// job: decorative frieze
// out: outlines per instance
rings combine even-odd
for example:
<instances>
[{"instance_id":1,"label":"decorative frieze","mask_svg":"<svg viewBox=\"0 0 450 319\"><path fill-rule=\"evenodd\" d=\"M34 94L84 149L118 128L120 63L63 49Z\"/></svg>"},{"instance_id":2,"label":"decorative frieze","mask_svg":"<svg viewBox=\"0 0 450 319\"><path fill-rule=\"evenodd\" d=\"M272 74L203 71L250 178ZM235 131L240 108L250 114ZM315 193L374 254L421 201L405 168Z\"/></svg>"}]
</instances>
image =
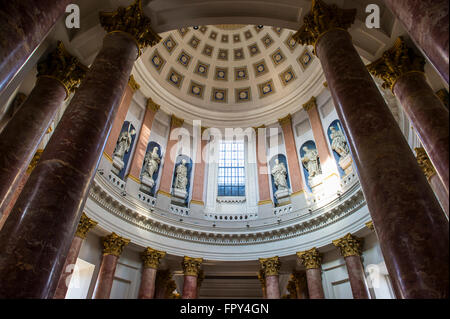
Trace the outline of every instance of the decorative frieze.
<instances>
[{"instance_id":1,"label":"decorative frieze","mask_svg":"<svg viewBox=\"0 0 450 319\"><path fill-rule=\"evenodd\" d=\"M158 269L160 261L166 254L166 252L156 250L149 247L147 247L141 255L144 264L144 268L149 268Z\"/></svg>"},{"instance_id":2,"label":"decorative frieze","mask_svg":"<svg viewBox=\"0 0 450 319\"><path fill-rule=\"evenodd\" d=\"M332 241L333 245L339 248L342 256L344 257L355 256L361 256L362 252L362 248L364 240L361 238L356 237L349 233L343 237L339 239Z\"/></svg>"},{"instance_id":3,"label":"decorative frieze","mask_svg":"<svg viewBox=\"0 0 450 319\"><path fill-rule=\"evenodd\" d=\"M436 173L436 171L424 148L420 147L421 148L415 148L416 156L418 164L424 173L428 180L430 180Z\"/></svg>"},{"instance_id":4,"label":"decorative frieze","mask_svg":"<svg viewBox=\"0 0 450 319\"><path fill-rule=\"evenodd\" d=\"M318 249L314 247L314 248L307 250L308 251L297 252L297 256L305 267L307 268L305 269L320 269L321 267L323 255L318 251Z\"/></svg>"},{"instance_id":5,"label":"decorative frieze","mask_svg":"<svg viewBox=\"0 0 450 319\"><path fill-rule=\"evenodd\" d=\"M185 256L182 262L182 268L185 276L198 276L203 259L201 258L194 258Z\"/></svg>"},{"instance_id":6,"label":"decorative frieze","mask_svg":"<svg viewBox=\"0 0 450 319\"><path fill-rule=\"evenodd\" d=\"M277 256L269 258L260 258L259 260L262 270L264 271L265 277L278 275L281 265L280 258Z\"/></svg>"},{"instance_id":7,"label":"decorative frieze","mask_svg":"<svg viewBox=\"0 0 450 319\"><path fill-rule=\"evenodd\" d=\"M117 257L119 257L120 256L122 252L124 247L130 243L130 240L122 237L113 232L107 236L103 238L102 242L103 246L103 255L113 255Z\"/></svg>"},{"instance_id":8,"label":"decorative frieze","mask_svg":"<svg viewBox=\"0 0 450 319\"><path fill-rule=\"evenodd\" d=\"M91 219L83 212L80 219L75 235L75 236L85 239L89 230L96 226L98 223L95 221Z\"/></svg>"}]
</instances>

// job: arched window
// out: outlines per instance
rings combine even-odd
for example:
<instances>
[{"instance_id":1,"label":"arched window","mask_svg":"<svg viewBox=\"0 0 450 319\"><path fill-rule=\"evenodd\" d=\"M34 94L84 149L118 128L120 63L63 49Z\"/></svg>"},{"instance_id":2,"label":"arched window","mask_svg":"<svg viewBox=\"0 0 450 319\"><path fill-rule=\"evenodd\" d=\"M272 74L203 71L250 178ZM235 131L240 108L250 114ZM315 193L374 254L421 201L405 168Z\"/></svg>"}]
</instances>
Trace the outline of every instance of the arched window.
<instances>
[{"instance_id":1,"label":"arched window","mask_svg":"<svg viewBox=\"0 0 450 319\"><path fill-rule=\"evenodd\" d=\"M219 172L218 170L218 196L245 196L245 166L244 141L222 141L220 145Z\"/></svg>"}]
</instances>

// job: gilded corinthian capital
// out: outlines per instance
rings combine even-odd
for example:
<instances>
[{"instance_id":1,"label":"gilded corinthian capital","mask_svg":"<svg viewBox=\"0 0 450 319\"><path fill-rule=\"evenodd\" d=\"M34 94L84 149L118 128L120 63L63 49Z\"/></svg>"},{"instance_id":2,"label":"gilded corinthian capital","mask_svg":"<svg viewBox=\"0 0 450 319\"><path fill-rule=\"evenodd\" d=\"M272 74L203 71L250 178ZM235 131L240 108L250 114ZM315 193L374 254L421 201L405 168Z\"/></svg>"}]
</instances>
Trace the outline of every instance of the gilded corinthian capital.
<instances>
[{"instance_id":1,"label":"gilded corinthian capital","mask_svg":"<svg viewBox=\"0 0 450 319\"><path fill-rule=\"evenodd\" d=\"M133 75L130 75L129 79L128 84L132 90L134 92L135 92L140 89L140 85L135 81L137 80L135 80Z\"/></svg>"},{"instance_id":2,"label":"gilded corinthian capital","mask_svg":"<svg viewBox=\"0 0 450 319\"><path fill-rule=\"evenodd\" d=\"M144 268L149 268L158 269L160 261L160 259L164 257L166 254L166 252L156 250L149 247L147 247L141 255L141 257L144 263Z\"/></svg>"},{"instance_id":3,"label":"gilded corinthian capital","mask_svg":"<svg viewBox=\"0 0 450 319\"><path fill-rule=\"evenodd\" d=\"M85 239L89 230L96 226L98 223L91 219L83 212L78 225L75 236Z\"/></svg>"},{"instance_id":4,"label":"gilded corinthian capital","mask_svg":"<svg viewBox=\"0 0 450 319\"><path fill-rule=\"evenodd\" d=\"M293 36L294 40L303 45L314 45L321 36L323 34L333 29L348 29L354 23L356 15L356 9L341 9L336 6L338 5L328 5L324 2L320 0L312 0L312 9L304 18L304 23L300 29Z\"/></svg>"},{"instance_id":5,"label":"gilded corinthian capital","mask_svg":"<svg viewBox=\"0 0 450 319\"><path fill-rule=\"evenodd\" d=\"M316 97L312 96L310 100L304 104L303 103L303 108L307 111L308 111L316 107L317 107L317 102Z\"/></svg>"},{"instance_id":6,"label":"gilded corinthian capital","mask_svg":"<svg viewBox=\"0 0 450 319\"><path fill-rule=\"evenodd\" d=\"M264 271L265 277L278 275L281 265L280 258L277 256L269 258L261 258L259 259L262 270Z\"/></svg>"},{"instance_id":7,"label":"gilded corinthian capital","mask_svg":"<svg viewBox=\"0 0 450 319\"><path fill-rule=\"evenodd\" d=\"M38 149L34 155L27 169L27 173L29 176L37 165L39 161L44 150L42 149Z\"/></svg>"},{"instance_id":8,"label":"gilded corinthian capital","mask_svg":"<svg viewBox=\"0 0 450 319\"><path fill-rule=\"evenodd\" d=\"M420 167L423 171L428 180L437 173L426 152L424 148L415 148L417 161Z\"/></svg>"},{"instance_id":9,"label":"gilded corinthian capital","mask_svg":"<svg viewBox=\"0 0 450 319\"><path fill-rule=\"evenodd\" d=\"M383 53L383 56L379 59L367 66L368 71L374 76L384 80L383 88L390 88L392 91L395 84L400 77L406 73L411 72L424 72L425 60L423 57L417 54L410 48L406 44L402 37L399 37L396 41L393 47Z\"/></svg>"},{"instance_id":10,"label":"gilded corinthian capital","mask_svg":"<svg viewBox=\"0 0 450 319\"><path fill-rule=\"evenodd\" d=\"M182 262L182 266L183 270L185 276L196 276L196 278L199 274L200 268L203 261L203 259L201 258L194 258L185 256Z\"/></svg>"},{"instance_id":11,"label":"gilded corinthian capital","mask_svg":"<svg viewBox=\"0 0 450 319\"><path fill-rule=\"evenodd\" d=\"M88 69L87 67L80 63L78 59L66 51L62 42L58 41L56 49L49 53L46 58L37 64L37 77L49 77L57 80L63 85L66 91L66 97L73 93L84 77Z\"/></svg>"},{"instance_id":12,"label":"gilded corinthian capital","mask_svg":"<svg viewBox=\"0 0 450 319\"><path fill-rule=\"evenodd\" d=\"M318 250L319 249L315 248L315 247L307 251L297 252L297 256L305 267L307 268L305 269L320 269L321 267L322 259L322 255Z\"/></svg>"},{"instance_id":13,"label":"gilded corinthian capital","mask_svg":"<svg viewBox=\"0 0 450 319\"><path fill-rule=\"evenodd\" d=\"M142 7L142 0L136 0L133 4L125 8L120 6L115 12L100 12L99 15L101 25L108 33L115 32L124 32L132 36L136 42L140 52L148 46L153 46L161 41L161 37L151 29L151 22L149 18L145 16Z\"/></svg>"},{"instance_id":14,"label":"gilded corinthian capital","mask_svg":"<svg viewBox=\"0 0 450 319\"><path fill-rule=\"evenodd\" d=\"M130 240L128 239L123 238L113 232L107 236L103 238L102 242L103 244L103 255L114 255L114 256L118 257L120 256L122 252L124 247L129 244Z\"/></svg>"},{"instance_id":15,"label":"gilded corinthian capital","mask_svg":"<svg viewBox=\"0 0 450 319\"><path fill-rule=\"evenodd\" d=\"M356 237L349 233L343 237L339 239L332 241L333 245L339 248L342 256L344 257L355 256L361 256L362 252L363 240L364 239Z\"/></svg>"}]
</instances>

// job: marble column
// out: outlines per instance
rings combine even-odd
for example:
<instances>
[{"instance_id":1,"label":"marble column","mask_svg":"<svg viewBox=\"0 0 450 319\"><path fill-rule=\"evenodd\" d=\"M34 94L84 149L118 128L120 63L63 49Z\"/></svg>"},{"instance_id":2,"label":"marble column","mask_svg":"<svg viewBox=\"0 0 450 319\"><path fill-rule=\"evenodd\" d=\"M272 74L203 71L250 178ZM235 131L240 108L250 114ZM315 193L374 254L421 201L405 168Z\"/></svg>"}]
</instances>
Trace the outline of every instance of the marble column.
<instances>
[{"instance_id":1,"label":"marble column","mask_svg":"<svg viewBox=\"0 0 450 319\"><path fill-rule=\"evenodd\" d=\"M260 258L259 260L261 267L264 272L265 281L266 287L266 299L280 299L279 274L280 266L281 268L281 263L279 257L275 256L270 258Z\"/></svg>"},{"instance_id":2,"label":"marble column","mask_svg":"<svg viewBox=\"0 0 450 319\"><path fill-rule=\"evenodd\" d=\"M270 194L269 174L270 174L267 162L266 136L266 130L265 126L255 128L256 134L256 152L257 158L258 180L259 199L258 206L269 204L273 204Z\"/></svg>"},{"instance_id":3,"label":"marble column","mask_svg":"<svg viewBox=\"0 0 450 319\"><path fill-rule=\"evenodd\" d=\"M293 281L295 285L297 299L309 299L307 282L306 273L305 271L295 271L291 276L291 281Z\"/></svg>"},{"instance_id":4,"label":"marble column","mask_svg":"<svg viewBox=\"0 0 450 319\"><path fill-rule=\"evenodd\" d=\"M127 114L134 94L138 89L139 91L140 86L134 79L133 74L129 78L128 84L125 89L121 98L120 104L113 122L110 133L106 142L105 148L103 153L110 162L112 162L112 159L115 148Z\"/></svg>"},{"instance_id":5,"label":"marble column","mask_svg":"<svg viewBox=\"0 0 450 319\"><path fill-rule=\"evenodd\" d=\"M66 6L73 1L67 0L34 0L28 1L13 0L9 1L3 1L0 7L0 28L2 36L2 40L0 44L0 95L5 89L29 57L45 38L58 20L65 12Z\"/></svg>"},{"instance_id":6,"label":"marble column","mask_svg":"<svg viewBox=\"0 0 450 319\"><path fill-rule=\"evenodd\" d=\"M168 281L171 280L171 274L169 269L165 269L163 270L158 270L156 274L155 287L155 299L164 299L166 294Z\"/></svg>"},{"instance_id":7,"label":"marble column","mask_svg":"<svg viewBox=\"0 0 450 319\"><path fill-rule=\"evenodd\" d=\"M258 280L260 281L261 285L262 292L263 296L263 299L267 299L266 283L265 278L265 271L262 269L260 269L258 273Z\"/></svg>"},{"instance_id":8,"label":"marble column","mask_svg":"<svg viewBox=\"0 0 450 319\"><path fill-rule=\"evenodd\" d=\"M139 183L140 183L140 175L144 164L144 160L146 153L147 147L150 140L150 135L152 127L153 122L157 112L159 110L160 106L153 102L153 101L150 97L147 101L147 106L142 125L137 141L132 159L130 166L130 171L128 177Z\"/></svg>"},{"instance_id":9,"label":"marble column","mask_svg":"<svg viewBox=\"0 0 450 319\"><path fill-rule=\"evenodd\" d=\"M106 13L100 13L100 21L109 33L104 38L103 45L81 85L72 99L43 153L41 159L31 175L16 203L0 234L0 244L2 251L0 258L0 298L52 298L54 293L84 205L114 117L134 63L140 52L146 46L155 44L161 39L151 29L151 21L140 11L140 0L125 10L120 10L114 15ZM28 267L16 267L19 263Z\"/></svg>"},{"instance_id":10,"label":"marble column","mask_svg":"<svg viewBox=\"0 0 450 319\"><path fill-rule=\"evenodd\" d=\"M321 270L322 254L315 247L309 250L301 252L297 252L297 255L302 264L306 267L306 276L308 289L309 299L324 299L324 292L322 282Z\"/></svg>"},{"instance_id":11,"label":"marble column","mask_svg":"<svg viewBox=\"0 0 450 319\"><path fill-rule=\"evenodd\" d=\"M182 266L184 274L184 282L182 295L182 299L197 299L197 279L203 259L201 258L193 258L185 256L182 263Z\"/></svg>"},{"instance_id":12,"label":"marble column","mask_svg":"<svg viewBox=\"0 0 450 319\"><path fill-rule=\"evenodd\" d=\"M424 148L415 148L416 153L416 157L419 165L422 169L435 194L439 201L448 219L449 215L449 197L441 180L437 174L435 169L432 164Z\"/></svg>"},{"instance_id":13,"label":"marble column","mask_svg":"<svg viewBox=\"0 0 450 319\"><path fill-rule=\"evenodd\" d=\"M325 174L324 178L325 182L330 181L337 189L340 179L335 160L328 146L328 142L323 129L322 121L319 114L318 107L316 101L316 97L313 96L307 103L303 104L303 109L307 112L311 126L319 157L322 170L322 174Z\"/></svg>"},{"instance_id":14,"label":"marble column","mask_svg":"<svg viewBox=\"0 0 450 319\"><path fill-rule=\"evenodd\" d=\"M345 260L350 283L354 299L370 299L368 291L365 280L365 275L363 265L361 259L362 249L363 243L363 239L352 235L350 233L345 236L339 239L333 241L333 245L339 248L341 254Z\"/></svg>"},{"instance_id":15,"label":"marble column","mask_svg":"<svg viewBox=\"0 0 450 319\"><path fill-rule=\"evenodd\" d=\"M204 200L203 200L205 181L205 174L206 164L204 160L203 156L206 152L206 148L208 143L208 139L202 139L204 131L208 128L202 127L200 129L200 135L196 143L196 152L195 171L193 183L192 197L191 204L195 204L200 206L204 206Z\"/></svg>"},{"instance_id":16,"label":"marble column","mask_svg":"<svg viewBox=\"0 0 450 319\"><path fill-rule=\"evenodd\" d=\"M284 118L278 120L283 132L285 144L287 160L288 162L288 169L290 178L291 186L293 194L290 196L294 196L304 191L304 187L301 173L299 161L298 154L296 147L292 126L292 122L291 115L289 115Z\"/></svg>"},{"instance_id":17,"label":"marble column","mask_svg":"<svg viewBox=\"0 0 450 319\"><path fill-rule=\"evenodd\" d=\"M59 280L53 299L64 299L66 295L70 282L70 278L74 271L74 266L76 263L82 244L88 233L91 229L97 225L97 222L87 217L87 216L84 212L81 217L73 240L63 268L63 271Z\"/></svg>"},{"instance_id":18,"label":"marble column","mask_svg":"<svg viewBox=\"0 0 450 319\"><path fill-rule=\"evenodd\" d=\"M130 240L121 237L113 232L106 237L102 238L103 250L103 256L100 267L95 290L94 295L94 299L109 299L113 283L114 277L115 272L118 260L122 252L124 247L129 244Z\"/></svg>"},{"instance_id":19,"label":"marble column","mask_svg":"<svg viewBox=\"0 0 450 319\"><path fill-rule=\"evenodd\" d=\"M409 146L391 112L353 45L350 34L346 31L354 21L357 10L343 10L333 6L329 6L319 0L313 0L313 10L305 16L305 23L294 36L301 44L314 44L315 52L320 60L340 120L346 133L361 185L380 242L380 246L398 298L447 298L449 294L448 265L449 245L448 240L449 234L448 222L431 188L423 175Z\"/></svg>"},{"instance_id":20,"label":"marble column","mask_svg":"<svg viewBox=\"0 0 450 319\"><path fill-rule=\"evenodd\" d=\"M374 75L384 80L383 88L391 88L393 93L399 100L405 112L409 118L423 146L427 152L439 176L442 180L448 196L449 190L449 118L449 112L430 86L427 82L424 71L425 59L416 53L406 45L405 41L401 37L398 38L393 47L385 52L381 58L368 66L368 70Z\"/></svg>"},{"instance_id":21,"label":"marble column","mask_svg":"<svg viewBox=\"0 0 450 319\"><path fill-rule=\"evenodd\" d=\"M423 52L439 72L445 81L449 82L449 5L447 0L384 0L386 6L392 11L394 15L403 25L412 39Z\"/></svg>"},{"instance_id":22,"label":"marble column","mask_svg":"<svg viewBox=\"0 0 450 319\"><path fill-rule=\"evenodd\" d=\"M171 127L167 144L166 151L164 158L164 165L162 169L162 173L160 181L160 185L158 193L166 196L171 198L171 189L174 169L176 157L176 150L172 150L178 144L178 138L173 135L175 130L179 128L183 125L184 120L178 118L172 115L171 122Z\"/></svg>"},{"instance_id":23,"label":"marble column","mask_svg":"<svg viewBox=\"0 0 450 319\"><path fill-rule=\"evenodd\" d=\"M4 213L16 190L29 164L48 128L53 120L56 113L65 100L75 89L85 75L86 69L78 60L66 51L61 41L57 46L45 59L38 63L37 81L29 96L0 133L0 189L0 215Z\"/></svg>"},{"instance_id":24,"label":"marble column","mask_svg":"<svg viewBox=\"0 0 450 319\"><path fill-rule=\"evenodd\" d=\"M143 269L142 273L140 289L139 290L138 299L153 299L155 294L156 280L156 276L160 261L160 259L164 257L166 253L161 251L155 250L149 247L148 246L142 254L143 264Z\"/></svg>"}]
</instances>

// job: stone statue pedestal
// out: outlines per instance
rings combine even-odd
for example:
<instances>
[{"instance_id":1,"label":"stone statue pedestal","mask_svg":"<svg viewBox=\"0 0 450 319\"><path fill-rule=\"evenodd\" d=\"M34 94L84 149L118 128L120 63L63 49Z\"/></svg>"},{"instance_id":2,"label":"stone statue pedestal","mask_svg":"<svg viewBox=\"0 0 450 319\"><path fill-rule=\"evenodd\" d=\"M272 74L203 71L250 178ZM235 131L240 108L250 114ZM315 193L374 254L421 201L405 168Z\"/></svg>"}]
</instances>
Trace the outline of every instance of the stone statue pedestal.
<instances>
[{"instance_id":1,"label":"stone statue pedestal","mask_svg":"<svg viewBox=\"0 0 450 319\"><path fill-rule=\"evenodd\" d=\"M346 176L347 175L351 173L353 169L352 168L352 158L350 154L345 155L347 156L341 158L339 161L339 165L344 171Z\"/></svg>"},{"instance_id":2,"label":"stone statue pedestal","mask_svg":"<svg viewBox=\"0 0 450 319\"><path fill-rule=\"evenodd\" d=\"M322 187L320 187L323 183L323 177L322 175L318 175L308 179L309 183L309 185L313 193L318 191Z\"/></svg>"},{"instance_id":3,"label":"stone statue pedestal","mask_svg":"<svg viewBox=\"0 0 450 319\"><path fill-rule=\"evenodd\" d=\"M141 181L141 185L140 190L141 190L147 193L151 193L150 192L153 187L155 183L155 181L151 178L147 176L142 176Z\"/></svg>"},{"instance_id":4,"label":"stone statue pedestal","mask_svg":"<svg viewBox=\"0 0 450 319\"><path fill-rule=\"evenodd\" d=\"M113 158L113 165L112 172L116 175L118 176L120 172L123 168L124 166L124 162L119 158L115 156Z\"/></svg>"},{"instance_id":5,"label":"stone statue pedestal","mask_svg":"<svg viewBox=\"0 0 450 319\"><path fill-rule=\"evenodd\" d=\"M180 206L185 206L186 202L185 201L188 195L186 190L178 189L179 188L174 188L173 190L172 203L173 203Z\"/></svg>"},{"instance_id":6,"label":"stone statue pedestal","mask_svg":"<svg viewBox=\"0 0 450 319\"><path fill-rule=\"evenodd\" d=\"M276 191L274 195L278 202L278 206L281 206L286 205L291 203L291 201L289 191L288 189L284 189Z\"/></svg>"}]
</instances>

